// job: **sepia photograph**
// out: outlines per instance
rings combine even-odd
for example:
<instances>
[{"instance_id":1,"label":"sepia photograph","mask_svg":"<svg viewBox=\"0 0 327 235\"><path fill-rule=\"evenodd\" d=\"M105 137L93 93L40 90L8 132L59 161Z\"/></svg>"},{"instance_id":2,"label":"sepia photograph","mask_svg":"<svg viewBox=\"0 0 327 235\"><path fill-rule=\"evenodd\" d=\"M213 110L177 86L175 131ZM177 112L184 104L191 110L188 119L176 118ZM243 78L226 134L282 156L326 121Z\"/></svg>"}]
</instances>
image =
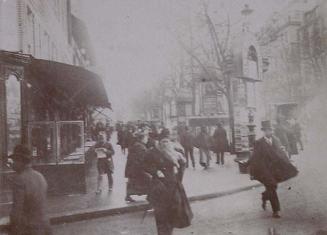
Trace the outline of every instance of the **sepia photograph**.
<instances>
[{"instance_id":1,"label":"sepia photograph","mask_svg":"<svg viewBox=\"0 0 327 235\"><path fill-rule=\"evenodd\" d=\"M327 143L327 0L0 0L0 235L327 235L327 157L323 146Z\"/></svg>"}]
</instances>

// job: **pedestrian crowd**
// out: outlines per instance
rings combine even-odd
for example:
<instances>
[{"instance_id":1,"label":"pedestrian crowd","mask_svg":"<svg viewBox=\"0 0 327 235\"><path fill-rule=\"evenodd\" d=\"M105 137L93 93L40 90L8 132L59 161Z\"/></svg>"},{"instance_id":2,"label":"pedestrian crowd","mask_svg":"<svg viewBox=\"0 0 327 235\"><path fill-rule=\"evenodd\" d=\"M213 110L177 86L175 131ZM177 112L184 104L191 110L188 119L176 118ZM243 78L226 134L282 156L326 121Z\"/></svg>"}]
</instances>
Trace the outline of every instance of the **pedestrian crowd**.
<instances>
[{"instance_id":1,"label":"pedestrian crowd","mask_svg":"<svg viewBox=\"0 0 327 235\"><path fill-rule=\"evenodd\" d=\"M206 126L202 126L197 133L193 133L188 126L177 127L171 130L164 128L158 128L154 125L129 123L125 125L120 124L116 125L117 135L117 143L121 148L122 153L127 155L125 174L127 184L125 200L129 203L135 202L134 195L146 195L148 201L153 208L157 229L159 235L171 235L174 228L184 228L190 226L193 215L183 184L184 169L191 167L196 170L196 163L194 155L194 148L199 148L199 165L206 171L210 166L212 152L216 153L216 163L223 166L225 162L224 156L230 149L226 131L222 123L218 123L214 132L211 136ZM252 179L257 180L265 186L265 190L262 194L262 208L266 211L266 203L270 201L274 218L279 218L280 204L277 193L278 183L285 181L297 175L299 171L291 164L290 156L297 153L297 143L303 149L301 138L301 128L295 120L286 122L278 121L274 129L269 121L261 122L264 136L255 142L253 154L246 164ZM17 172L13 181L13 206L11 214L11 228L12 234L46 234L51 234L49 220L46 214L46 203L47 183L43 176L31 167L32 158L30 150L25 145L17 145L10 157L12 161L12 168ZM112 175L114 171L113 156L115 152L110 140L113 130L99 123L95 126L94 137L96 143L93 149L96 155L98 175L96 193L100 194L102 190L103 175L107 174L109 190L113 190L113 179Z\"/></svg>"}]
</instances>

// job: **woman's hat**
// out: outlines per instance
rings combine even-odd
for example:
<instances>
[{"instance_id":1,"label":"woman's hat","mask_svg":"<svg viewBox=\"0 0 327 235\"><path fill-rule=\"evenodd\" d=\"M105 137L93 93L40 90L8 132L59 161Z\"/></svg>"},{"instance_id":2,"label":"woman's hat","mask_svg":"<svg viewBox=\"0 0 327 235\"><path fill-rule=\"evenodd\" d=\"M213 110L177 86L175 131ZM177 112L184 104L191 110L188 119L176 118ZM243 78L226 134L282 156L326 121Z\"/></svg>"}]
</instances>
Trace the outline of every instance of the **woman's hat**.
<instances>
[{"instance_id":1,"label":"woman's hat","mask_svg":"<svg viewBox=\"0 0 327 235\"><path fill-rule=\"evenodd\" d=\"M162 130L161 135L162 138L166 138L170 136L170 132L168 128L166 128Z\"/></svg>"},{"instance_id":2,"label":"woman's hat","mask_svg":"<svg viewBox=\"0 0 327 235\"><path fill-rule=\"evenodd\" d=\"M31 162L32 159L31 152L27 146L25 145L19 144L15 146L13 154L8 157L11 158L15 161L21 161L25 163L27 163Z\"/></svg>"},{"instance_id":3,"label":"woman's hat","mask_svg":"<svg viewBox=\"0 0 327 235\"><path fill-rule=\"evenodd\" d=\"M272 130L273 129L271 124L270 120L265 120L267 121L262 121L261 124L261 130Z\"/></svg>"}]
</instances>

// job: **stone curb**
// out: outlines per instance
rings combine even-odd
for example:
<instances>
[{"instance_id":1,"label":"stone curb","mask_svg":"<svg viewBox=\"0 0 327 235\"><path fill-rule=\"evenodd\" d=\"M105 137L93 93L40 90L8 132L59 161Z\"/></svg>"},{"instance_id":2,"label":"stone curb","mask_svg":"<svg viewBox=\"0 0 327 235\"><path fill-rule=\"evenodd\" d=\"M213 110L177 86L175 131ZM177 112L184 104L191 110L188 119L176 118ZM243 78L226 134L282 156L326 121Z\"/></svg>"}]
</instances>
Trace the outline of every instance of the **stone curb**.
<instances>
[{"instance_id":1,"label":"stone curb","mask_svg":"<svg viewBox=\"0 0 327 235\"><path fill-rule=\"evenodd\" d=\"M147 203L141 203L136 205L129 205L121 207L116 208L100 209L93 209L87 210L75 211L71 213L55 214L50 216L50 221L52 225L56 225L60 224L69 223L85 220L94 219L107 216L120 215L140 211L144 211L149 209L152 207ZM263 185L259 183L257 183L252 185L230 190L222 191L224 192L211 193L202 195L194 196L189 197L189 201L192 202L207 200L231 195L250 190ZM0 232L8 229L8 224L2 223L0 226Z\"/></svg>"}]
</instances>

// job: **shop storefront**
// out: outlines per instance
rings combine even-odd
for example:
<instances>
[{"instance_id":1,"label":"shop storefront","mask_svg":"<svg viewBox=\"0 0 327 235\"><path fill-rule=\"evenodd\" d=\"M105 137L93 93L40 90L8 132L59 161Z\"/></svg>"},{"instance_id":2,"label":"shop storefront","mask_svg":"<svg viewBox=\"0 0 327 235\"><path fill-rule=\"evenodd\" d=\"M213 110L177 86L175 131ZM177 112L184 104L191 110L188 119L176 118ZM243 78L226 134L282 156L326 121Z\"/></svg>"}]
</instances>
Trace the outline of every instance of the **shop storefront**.
<instances>
[{"instance_id":1,"label":"shop storefront","mask_svg":"<svg viewBox=\"0 0 327 235\"><path fill-rule=\"evenodd\" d=\"M1 191L8 190L8 179L12 171L7 165L7 159L16 144L21 143L28 145L32 151L33 159L33 167L44 174L49 184L50 193L56 194L77 193L85 192L86 188L85 179L85 125L87 125L90 110L95 107L110 107L102 80L95 74L82 68L56 62L36 59L28 55L4 51L0 51L0 168L1 174L0 183Z\"/></svg>"}]
</instances>

